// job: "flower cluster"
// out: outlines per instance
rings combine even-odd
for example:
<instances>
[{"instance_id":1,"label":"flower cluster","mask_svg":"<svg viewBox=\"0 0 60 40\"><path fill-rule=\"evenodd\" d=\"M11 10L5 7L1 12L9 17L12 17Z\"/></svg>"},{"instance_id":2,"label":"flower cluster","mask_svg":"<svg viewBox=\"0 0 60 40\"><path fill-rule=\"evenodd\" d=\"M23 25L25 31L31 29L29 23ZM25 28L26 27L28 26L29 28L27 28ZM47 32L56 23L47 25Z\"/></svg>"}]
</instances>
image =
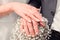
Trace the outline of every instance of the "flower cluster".
<instances>
[{"instance_id":1,"label":"flower cluster","mask_svg":"<svg viewBox=\"0 0 60 40\"><path fill-rule=\"evenodd\" d=\"M25 33L21 32L20 31L20 20L19 22L20 18L19 17L16 23L15 27L12 32L10 38L10 40L45 40L50 39L48 38L52 36L50 35L51 33L51 29L49 29L48 23L47 19L43 17L45 25L45 27L41 27L39 24L38 28L39 26L39 34L34 37L29 36L28 38Z\"/></svg>"}]
</instances>

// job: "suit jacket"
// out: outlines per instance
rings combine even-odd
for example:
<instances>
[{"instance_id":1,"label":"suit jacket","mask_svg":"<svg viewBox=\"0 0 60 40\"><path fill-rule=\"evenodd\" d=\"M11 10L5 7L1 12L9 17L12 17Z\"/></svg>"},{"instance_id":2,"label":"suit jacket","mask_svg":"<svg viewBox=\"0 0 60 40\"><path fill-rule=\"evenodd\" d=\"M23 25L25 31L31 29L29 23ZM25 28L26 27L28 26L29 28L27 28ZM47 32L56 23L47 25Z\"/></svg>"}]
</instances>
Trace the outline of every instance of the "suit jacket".
<instances>
[{"instance_id":1,"label":"suit jacket","mask_svg":"<svg viewBox=\"0 0 60 40\"><path fill-rule=\"evenodd\" d=\"M48 25L50 25L50 27L53 21L54 15L56 10L57 0L30 0L29 3L30 4L36 7L37 8L39 8L41 5L41 11L43 16L48 19Z\"/></svg>"}]
</instances>

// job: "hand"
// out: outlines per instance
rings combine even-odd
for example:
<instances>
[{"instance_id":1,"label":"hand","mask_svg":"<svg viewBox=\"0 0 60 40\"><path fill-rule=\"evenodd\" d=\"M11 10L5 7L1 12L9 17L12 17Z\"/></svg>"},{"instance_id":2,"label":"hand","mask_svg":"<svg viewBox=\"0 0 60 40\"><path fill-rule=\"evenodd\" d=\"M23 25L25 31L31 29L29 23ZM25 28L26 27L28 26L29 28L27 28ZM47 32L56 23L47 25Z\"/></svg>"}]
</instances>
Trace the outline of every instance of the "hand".
<instances>
[{"instance_id":1,"label":"hand","mask_svg":"<svg viewBox=\"0 0 60 40\"><path fill-rule=\"evenodd\" d=\"M38 9L32 6L28 5L28 4L23 4L24 3L12 2L13 3L6 4L1 6L0 6L0 15L2 14L3 15L2 13L12 12L12 11L16 12L20 16L24 19L22 23L25 25L23 27L24 27L24 29L27 35L29 35L29 31L31 35L34 35L35 34L35 31L37 31L38 30L38 27L37 27L37 30L35 30L34 26L32 26L31 20L34 20L36 23L37 21L42 21L43 20L41 14L38 12ZM28 24L28 25L27 24ZM34 24L33 25L34 25ZM30 25L30 26L29 25ZM34 30L33 30L34 29Z\"/></svg>"},{"instance_id":2,"label":"hand","mask_svg":"<svg viewBox=\"0 0 60 40\"><path fill-rule=\"evenodd\" d=\"M5 4L0 6L0 17L8 14L11 12L13 12L13 11L17 13L15 14L17 14L26 20L26 21L31 22L31 19L38 22L38 21L42 21L43 20L41 15L38 11L38 9L34 7L27 4L20 3L16 2L12 2L12 3ZM42 24L43 24L43 23L42 22Z\"/></svg>"},{"instance_id":3,"label":"hand","mask_svg":"<svg viewBox=\"0 0 60 40\"><path fill-rule=\"evenodd\" d=\"M38 11L38 9L32 6L29 5L28 4L18 3L17 2L11 3L13 11L16 12L20 16L29 22L31 22L31 19L36 21L41 21L42 20L42 17ZM30 19L31 18L31 19Z\"/></svg>"},{"instance_id":4,"label":"hand","mask_svg":"<svg viewBox=\"0 0 60 40\"><path fill-rule=\"evenodd\" d=\"M39 30L38 29L38 23L36 21L32 20L32 22L27 22L25 19L21 18L20 21L21 25L20 26L20 30L23 31L24 29L24 31L27 35L28 36L32 36L33 37L38 34Z\"/></svg>"}]
</instances>

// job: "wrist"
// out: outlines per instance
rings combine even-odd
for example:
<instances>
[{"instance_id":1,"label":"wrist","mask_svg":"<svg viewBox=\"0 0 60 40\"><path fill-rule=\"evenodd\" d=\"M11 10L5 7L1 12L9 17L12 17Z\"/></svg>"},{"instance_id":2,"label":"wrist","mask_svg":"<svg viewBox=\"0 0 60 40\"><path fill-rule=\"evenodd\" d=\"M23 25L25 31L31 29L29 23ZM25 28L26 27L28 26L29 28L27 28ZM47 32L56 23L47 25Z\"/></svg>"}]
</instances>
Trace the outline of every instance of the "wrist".
<instances>
[{"instance_id":1,"label":"wrist","mask_svg":"<svg viewBox=\"0 0 60 40\"><path fill-rule=\"evenodd\" d=\"M22 3L16 2L13 2L9 3L11 9L14 11L16 7L19 7L17 6L22 5Z\"/></svg>"}]
</instances>

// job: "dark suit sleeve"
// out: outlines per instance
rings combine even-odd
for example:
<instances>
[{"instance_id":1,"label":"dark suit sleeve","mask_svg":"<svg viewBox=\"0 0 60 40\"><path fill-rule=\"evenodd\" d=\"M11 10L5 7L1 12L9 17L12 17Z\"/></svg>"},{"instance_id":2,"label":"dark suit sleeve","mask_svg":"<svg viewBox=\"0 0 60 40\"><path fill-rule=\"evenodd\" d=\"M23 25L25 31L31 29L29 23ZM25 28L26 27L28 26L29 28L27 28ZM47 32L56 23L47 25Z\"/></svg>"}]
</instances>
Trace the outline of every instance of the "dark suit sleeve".
<instances>
[{"instance_id":1,"label":"dark suit sleeve","mask_svg":"<svg viewBox=\"0 0 60 40\"><path fill-rule=\"evenodd\" d=\"M40 8L41 4L41 0L31 0L27 3L37 8Z\"/></svg>"}]
</instances>

